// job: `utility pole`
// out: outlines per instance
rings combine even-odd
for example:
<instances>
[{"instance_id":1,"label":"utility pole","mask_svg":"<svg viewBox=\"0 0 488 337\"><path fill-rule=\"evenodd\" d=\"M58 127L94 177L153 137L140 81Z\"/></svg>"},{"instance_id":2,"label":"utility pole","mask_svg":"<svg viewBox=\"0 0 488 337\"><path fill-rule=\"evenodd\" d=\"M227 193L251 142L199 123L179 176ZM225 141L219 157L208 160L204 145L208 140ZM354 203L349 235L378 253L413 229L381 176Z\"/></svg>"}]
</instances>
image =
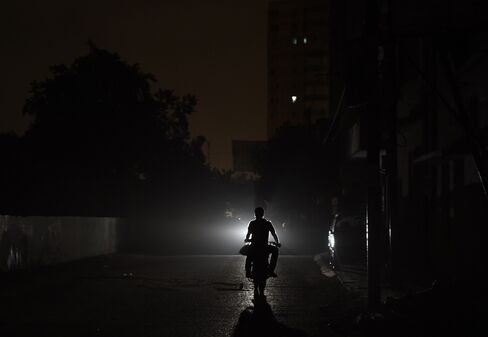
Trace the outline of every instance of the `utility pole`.
<instances>
[{"instance_id":1,"label":"utility pole","mask_svg":"<svg viewBox=\"0 0 488 337\"><path fill-rule=\"evenodd\" d=\"M368 235L368 251L367 255L368 281L368 307L370 312L377 312L381 303L381 235L382 231L381 204L380 166L381 126L382 108L379 99L378 62L381 57L382 50L379 47L379 31L378 26L379 20L378 0L368 0L366 3L366 19L364 39L365 45L365 52L367 71L367 88L365 88L367 95L366 121L367 133L367 149L368 183L367 225Z\"/></svg>"},{"instance_id":2,"label":"utility pole","mask_svg":"<svg viewBox=\"0 0 488 337\"><path fill-rule=\"evenodd\" d=\"M386 193L385 197L387 205L386 212L387 215L383 236L386 242L382 246L389 248L384 250L388 255L385 261L387 264L387 277L390 282L396 283L396 247L398 227L397 217L399 196L398 181L397 126L397 111L396 107L397 97L396 68L396 42L393 35L392 8L392 0L383 0L384 5L381 10L381 18L383 30L381 33L381 37L384 53L382 64L383 71L382 82L380 85L385 106L385 124L388 141L386 148Z\"/></svg>"}]
</instances>

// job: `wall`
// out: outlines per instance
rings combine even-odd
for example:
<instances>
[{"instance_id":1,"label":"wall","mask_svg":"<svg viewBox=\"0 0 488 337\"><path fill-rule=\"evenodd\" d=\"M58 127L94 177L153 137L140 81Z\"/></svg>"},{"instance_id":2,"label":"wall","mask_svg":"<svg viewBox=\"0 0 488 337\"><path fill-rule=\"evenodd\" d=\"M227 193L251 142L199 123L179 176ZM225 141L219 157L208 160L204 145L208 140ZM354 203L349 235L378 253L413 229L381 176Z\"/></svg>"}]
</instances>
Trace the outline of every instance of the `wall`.
<instances>
[{"instance_id":1,"label":"wall","mask_svg":"<svg viewBox=\"0 0 488 337\"><path fill-rule=\"evenodd\" d=\"M34 216L24 217L16 216L0 215L0 270L4 271L25 268L29 268L60 263L98 255L113 253L117 250L118 242L118 234L120 230L120 219L104 217L56 217Z\"/></svg>"}]
</instances>

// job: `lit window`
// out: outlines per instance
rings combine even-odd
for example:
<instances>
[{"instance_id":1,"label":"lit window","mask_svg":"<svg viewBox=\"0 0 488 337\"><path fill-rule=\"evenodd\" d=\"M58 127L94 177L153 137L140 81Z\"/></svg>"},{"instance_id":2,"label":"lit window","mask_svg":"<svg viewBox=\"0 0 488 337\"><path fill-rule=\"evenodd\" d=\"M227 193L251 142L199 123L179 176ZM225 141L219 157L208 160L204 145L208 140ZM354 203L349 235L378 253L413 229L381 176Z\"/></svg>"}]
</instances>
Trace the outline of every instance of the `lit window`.
<instances>
[{"instance_id":1,"label":"lit window","mask_svg":"<svg viewBox=\"0 0 488 337\"><path fill-rule=\"evenodd\" d=\"M298 44L298 40L295 36L293 39L292 37L292 43L293 45L297 45Z\"/></svg>"},{"instance_id":2,"label":"lit window","mask_svg":"<svg viewBox=\"0 0 488 337\"><path fill-rule=\"evenodd\" d=\"M303 44L307 44L308 42L307 37L304 37L303 40Z\"/></svg>"},{"instance_id":3,"label":"lit window","mask_svg":"<svg viewBox=\"0 0 488 337\"><path fill-rule=\"evenodd\" d=\"M297 100L297 96L293 95L294 96L291 96L292 103L295 103Z\"/></svg>"}]
</instances>

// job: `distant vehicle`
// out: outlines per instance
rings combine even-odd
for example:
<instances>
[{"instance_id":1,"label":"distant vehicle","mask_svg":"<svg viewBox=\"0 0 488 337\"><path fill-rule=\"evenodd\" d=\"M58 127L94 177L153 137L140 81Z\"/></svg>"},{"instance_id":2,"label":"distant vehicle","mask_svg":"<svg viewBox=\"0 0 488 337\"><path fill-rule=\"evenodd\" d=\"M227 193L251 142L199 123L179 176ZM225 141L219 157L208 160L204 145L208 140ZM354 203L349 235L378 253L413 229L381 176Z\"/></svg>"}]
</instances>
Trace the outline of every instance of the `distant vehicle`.
<instances>
[{"instance_id":1,"label":"distant vehicle","mask_svg":"<svg viewBox=\"0 0 488 337\"><path fill-rule=\"evenodd\" d=\"M336 214L329 229L328 236L328 245L330 256L330 264L333 269L338 269L351 268L365 270L367 261L367 231L365 219L363 216Z\"/></svg>"}]
</instances>

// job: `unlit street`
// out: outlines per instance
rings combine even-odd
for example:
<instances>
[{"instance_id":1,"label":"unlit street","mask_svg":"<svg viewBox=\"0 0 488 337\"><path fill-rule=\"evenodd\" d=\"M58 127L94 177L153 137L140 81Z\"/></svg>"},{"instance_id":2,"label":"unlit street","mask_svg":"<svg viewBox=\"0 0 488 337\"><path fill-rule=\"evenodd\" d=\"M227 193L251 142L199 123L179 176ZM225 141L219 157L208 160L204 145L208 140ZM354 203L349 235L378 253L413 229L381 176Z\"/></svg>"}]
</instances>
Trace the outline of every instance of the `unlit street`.
<instances>
[{"instance_id":1,"label":"unlit street","mask_svg":"<svg viewBox=\"0 0 488 337\"><path fill-rule=\"evenodd\" d=\"M347 292L336 278L329 278L322 275L312 256L281 256L277 268L278 277L269 281L267 291L267 301L270 305L259 309L254 309L252 285L243 275L244 258L240 256L188 256L166 257L131 255L114 255L94 258L38 271L7 275L1 280L0 297L1 301L0 336L254 336L264 332L269 336L339 336L342 332L331 323L356 305L358 301L351 293Z\"/></svg>"}]
</instances>

